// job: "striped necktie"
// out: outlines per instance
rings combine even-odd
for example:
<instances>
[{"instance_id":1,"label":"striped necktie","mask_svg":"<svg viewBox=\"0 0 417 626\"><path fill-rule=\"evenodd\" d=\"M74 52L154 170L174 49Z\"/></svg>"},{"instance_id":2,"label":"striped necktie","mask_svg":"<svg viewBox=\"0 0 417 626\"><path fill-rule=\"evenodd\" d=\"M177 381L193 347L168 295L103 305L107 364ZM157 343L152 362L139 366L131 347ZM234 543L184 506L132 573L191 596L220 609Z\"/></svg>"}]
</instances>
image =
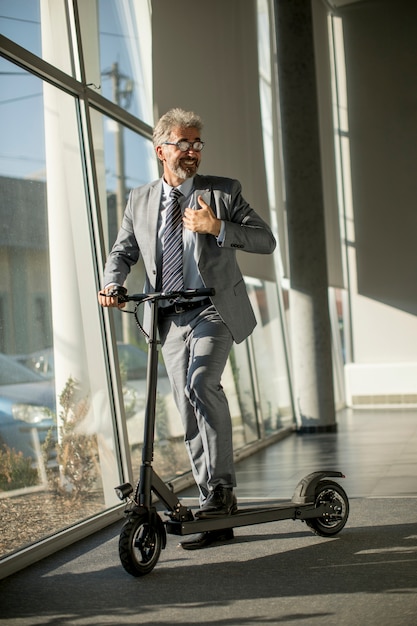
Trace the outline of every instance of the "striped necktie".
<instances>
[{"instance_id":1,"label":"striped necktie","mask_svg":"<svg viewBox=\"0 0 417 626\"><path fill-rule=\"evenodd\" d=\"M162 264L162 291L166 292L175 291L179 291L183 289L183 236L182 215L179 200L182 195L178 189L174 188L170 193L171 201L167 208L163 247Z\"/></svg>"}]
</instances>

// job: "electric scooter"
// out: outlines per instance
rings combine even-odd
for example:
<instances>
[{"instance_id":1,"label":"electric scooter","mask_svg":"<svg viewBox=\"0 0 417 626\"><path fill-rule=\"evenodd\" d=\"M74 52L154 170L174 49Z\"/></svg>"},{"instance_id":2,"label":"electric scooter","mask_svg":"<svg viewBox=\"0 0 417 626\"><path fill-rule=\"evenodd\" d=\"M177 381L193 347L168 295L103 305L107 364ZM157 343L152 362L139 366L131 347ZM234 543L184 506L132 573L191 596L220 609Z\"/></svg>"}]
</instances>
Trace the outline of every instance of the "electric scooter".
<instances>
[{"instance_id":1,"label":"electric scooter","mask_svg":"<svg viewBox=\"0 0 417 626\"><path fill-rule=\"evenodd\" d=\"M114 288L110 295L117 296L120 303L134 302L134 311L125 311L134 315L137 326L148 340L147 389L142 456L139 479L135 488L128 482L115 488L118 498L128 501L125 511L126 518L119 537L119 556L123 567L131 575L137 577L150 573L158 562L162 549L166 547L167 533L182 536L195 533L252 525L287 519L300 520L306 523L315 534L326 537L332 536L340 532L346 524L349 513L349 502L346 493L339 484L327 477L345 477L340 471L316 471L306 476L297 484L291 501L268 506L239 509L231 515L202 519L195 518L191 509L182 505L170 486L163 482L153 469L154 439L156 408L158 350L157 328L158 314L158 302L165 300L174 301L215 295L213 289L204 289L129 295L123 287ZM149 335L145 332L138 319L138 307L149 302L151 310L151 321ZM153 502L153 495L165 505L167 519L163 521Z\"/></svg>"}]
</instances>

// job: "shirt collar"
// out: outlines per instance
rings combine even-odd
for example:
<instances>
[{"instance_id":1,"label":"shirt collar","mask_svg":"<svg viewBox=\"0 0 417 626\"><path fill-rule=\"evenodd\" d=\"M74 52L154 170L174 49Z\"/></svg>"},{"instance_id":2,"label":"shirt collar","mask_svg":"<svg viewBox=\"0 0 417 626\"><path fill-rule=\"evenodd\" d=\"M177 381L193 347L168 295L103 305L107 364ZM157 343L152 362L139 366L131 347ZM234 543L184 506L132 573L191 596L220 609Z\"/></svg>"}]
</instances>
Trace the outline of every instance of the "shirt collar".
<instances>
[{"instance_id":1,"label":"shirt collar","mask_svg":"<svg viewBox=\"0 0 417 626\"><path fill-rule=\"evenodd\" d=\"M177 187L182 194L186 197L190 194L194 184L194 177L188 178L182 183ZM164 192L165 197L169 197L170 192L173 188L162 178L162 181Z\"/></svg>"}]
</instances>

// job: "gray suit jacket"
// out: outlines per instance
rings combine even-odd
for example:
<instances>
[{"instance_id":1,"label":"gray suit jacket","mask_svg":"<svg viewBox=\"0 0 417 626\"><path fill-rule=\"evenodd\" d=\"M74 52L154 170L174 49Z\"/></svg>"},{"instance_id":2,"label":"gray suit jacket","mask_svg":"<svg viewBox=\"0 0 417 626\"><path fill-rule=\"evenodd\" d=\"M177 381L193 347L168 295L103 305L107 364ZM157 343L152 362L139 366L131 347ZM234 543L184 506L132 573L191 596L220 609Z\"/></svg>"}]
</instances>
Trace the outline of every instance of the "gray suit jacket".
<instances>
[{"instance_id":1,"label":"gray suit jacket","mask_svg":"<svg viewBox=\"0 0 417 626\"><path fill-rule=\"evenodd\" d=\"M211 235L197 234L196 249L199 271L205 286L215 289L215 294L211 299L221 317L231 332L235 342L240 343L253 331L256 321L246 290L244 281L236 260L236 250L241 250L254 253L267 254L274 252L276 243L270 228L241 196L241 184L236 180L220 177L195 175L194 186L220 219L225 221L225 233L223 245L219 246L215 237ZM162 178L132 190L128 200L121 228L107 261L104 272L104 285L114 282L123 286L132 265L136 263L141 255L144 263L146 274L145 292L155 291L158 283L158 272L156 252L158 221L162 188Z\"/></svg>"}]
</instances>

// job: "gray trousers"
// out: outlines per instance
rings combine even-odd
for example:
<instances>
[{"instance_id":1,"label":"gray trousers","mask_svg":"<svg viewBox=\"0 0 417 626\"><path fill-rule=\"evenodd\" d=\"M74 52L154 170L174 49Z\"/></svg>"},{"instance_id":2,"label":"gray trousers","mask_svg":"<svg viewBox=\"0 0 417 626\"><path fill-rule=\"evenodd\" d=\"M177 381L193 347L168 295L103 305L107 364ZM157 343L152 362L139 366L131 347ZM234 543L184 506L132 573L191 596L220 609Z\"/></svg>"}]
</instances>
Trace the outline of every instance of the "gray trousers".
<instances>
[{"instance_id":1,"label":"gray trousers","mask_svg":"<svg viewBox=\"0 0 417 626\"><path fill-rule=\"evenodd\" d=\"M221 379L233 342L231 334L214 307L209 305L204 308L198 308L187 312L165 316L159 319L159 332L164 359L174 397L184 425L186 447L188 452L194 477L200 492L200 503L204 502L210 492L219 484L233 488L236 484L234 468L231 418L228 403L221 384Z\"/></svg>"}]
</instances>

